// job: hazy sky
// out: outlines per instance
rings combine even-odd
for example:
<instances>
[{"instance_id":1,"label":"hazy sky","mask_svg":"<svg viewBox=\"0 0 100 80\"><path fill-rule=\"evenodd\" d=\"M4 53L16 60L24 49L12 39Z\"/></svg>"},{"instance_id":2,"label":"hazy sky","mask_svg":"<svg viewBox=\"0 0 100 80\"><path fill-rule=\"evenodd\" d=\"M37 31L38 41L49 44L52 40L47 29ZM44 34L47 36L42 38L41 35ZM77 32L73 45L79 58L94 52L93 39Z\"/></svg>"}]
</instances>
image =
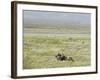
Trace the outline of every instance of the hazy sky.
<instances>
[{"instance_id":1,"label":"hazy sky","mask_svg":"<svg viewBox=\"0 0 100 80\"><path fill-rule=\"evenodd\" d=\"M57 25L64 25L68 26L66 25L76 26L80 26L85 27L83 26L90 27L90 25L91 15L88 13L79 13L65 12L56 12L52 11L54 12L50 11L34 11L34 10L32 11L28 10L30 11L26 10L25 10L23 11L24 15L23 17L24 21L24 25L28 26L27 27L33 24L40 24L40 25L44 24L49 25L54 25L52 26Z\"/></svg>"}]
</instances>

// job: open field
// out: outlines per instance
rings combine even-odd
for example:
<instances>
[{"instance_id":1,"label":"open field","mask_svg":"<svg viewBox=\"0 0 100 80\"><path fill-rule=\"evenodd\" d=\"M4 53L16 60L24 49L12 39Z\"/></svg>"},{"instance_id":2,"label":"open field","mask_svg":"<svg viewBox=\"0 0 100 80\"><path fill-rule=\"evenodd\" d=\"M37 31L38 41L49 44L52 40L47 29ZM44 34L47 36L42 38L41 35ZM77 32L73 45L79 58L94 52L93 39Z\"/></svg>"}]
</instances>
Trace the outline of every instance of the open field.
<instances>
[{"instance_id":1,"label":"open field","mask_svg":"<svg viewBox=\"0 0 100 80\"><path fill-rule=\"evenodd\" d=\"M48 68L67 67L77 67L90 66L91 64L91 46L90 48L91 42L91 37L90 39L91 33L91 14L89 13L84 13L60 11L48 11L28 10L24 10L23 13L23 69L29 69L44 68ZM66 57L67 55L67 59L70 55L74 60L75 61L69 61L68 59L63 61L57 60L57 57L55 57L58 53L62 53L63 52Z\"/></svg>"},{"instance_id":2,"label":"open field","mask_svg":"<svg viewBox=\"0 0 100 80\"><path fill-rule=\"evenodd\" d=\"M91 57L90 50L90 34L59 34L61 35L57 34L39 34L27 35L25 34L23 38L24 38L24 42L23 49L24 53L23 58L24 58L23 63L23 69L27 69L42 68L48 68L65 67L72 67L89 66L90 64L90 60L91 62L90 55ZM62 52L63 50L64 55L67 56L72 56L75 61L74 62L70 61L58 61L55 57L55 56L58 52Z\"/></svg>"},{"instance_id":3,"label":"open field","mask_svg":"<svg viewBox=\"0 0 100 80\"><path fill-rule=\"evenodd\" d=\"M35 27L35 25L30 25L32 26L25 27L24 30L25 33L60 33L58 32L63 33L69 33L67 34L71 33L75 33L74 34L79 33L83 34L81 33L90 34L90 27L84 26L83 27L77 26L70 26L72 27L66 26L68 27L64 26L53 26L51 27L46 25L45 27L45 25L39 26L39 25Z\"/></svg>"}]
</instances>

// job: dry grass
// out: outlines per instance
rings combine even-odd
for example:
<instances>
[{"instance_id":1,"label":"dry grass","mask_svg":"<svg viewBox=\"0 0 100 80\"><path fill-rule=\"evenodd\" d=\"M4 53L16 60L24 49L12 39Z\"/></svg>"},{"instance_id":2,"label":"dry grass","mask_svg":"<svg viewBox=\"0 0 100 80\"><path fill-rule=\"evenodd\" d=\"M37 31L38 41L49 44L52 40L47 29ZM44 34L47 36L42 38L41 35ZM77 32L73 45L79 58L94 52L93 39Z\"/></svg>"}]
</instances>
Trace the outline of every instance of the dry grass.
<instances>
[{"instance_id":1,"label":"dry grass","mask_svg":"<svg viewBox=\"0 0 100 80\"><path fill-rule=\"evenodd\" d=\"M73 67L86 66L90 65L90 39L89 35L83 34L79 34L67 35L63 34L65 35L48 35L42 34L40 35L34 35L28 36L30 35L24 35L24 53L23 58L24 56L23 65L23 69L27 69L42 68L48 68L65 67ZM63 51L65 56L72 56L75 61L74 62L70 61L58 61L55 57L55 56L58 52L62 52L63 49Z\"/></svg>"}]
</instances>

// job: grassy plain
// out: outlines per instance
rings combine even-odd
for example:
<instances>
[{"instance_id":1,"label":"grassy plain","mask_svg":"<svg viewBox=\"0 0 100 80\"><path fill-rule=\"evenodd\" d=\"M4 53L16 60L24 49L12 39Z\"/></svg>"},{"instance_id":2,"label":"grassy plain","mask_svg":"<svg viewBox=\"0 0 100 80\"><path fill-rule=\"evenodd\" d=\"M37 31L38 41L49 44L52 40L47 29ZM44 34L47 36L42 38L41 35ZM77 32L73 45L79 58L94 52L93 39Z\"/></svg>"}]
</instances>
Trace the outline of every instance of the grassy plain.
<instances>
[{"instance_id":1,"label":"grassy plain","mask_svg":"<svg viewBox=\"0 0 100 80\"><path fill-rule=\"evenodd\" d=\"M42 68L48 68L65 67L72 67L89 66L90 64L90 60L91 62L90 55L91 55L90 52L90 34L36 34L30 35L24 34L24 38L23 36L24 41L23 50L24 50L23 61L23 69L27 69ZM58 61L55 57L55 56L58 52L62 52L63 49L63 51L65 56L72 56L75 61L74 62L70 61Z\"/></svg>"},{"instance_id":2,"label":"grassy plain","mask_svg":"<svg viewBox=\"0 0 100 80\"><path fill-rule=\"evenodd\" d=\"M90 48L91 42L91 17L90 13L80 13L76 12L56 11L47 11L29 10L25 10L23 15L23 69L28 69L45 68L49 68L68 67L77 67L90 66L91 64L91 46ZM59 51L61 54L63 50L64 55L67 56L71 56L74 60L74 62L66 60L64 61L60 61L55 58L55 55L57 55Z\"/></svg>"}]
</instances>

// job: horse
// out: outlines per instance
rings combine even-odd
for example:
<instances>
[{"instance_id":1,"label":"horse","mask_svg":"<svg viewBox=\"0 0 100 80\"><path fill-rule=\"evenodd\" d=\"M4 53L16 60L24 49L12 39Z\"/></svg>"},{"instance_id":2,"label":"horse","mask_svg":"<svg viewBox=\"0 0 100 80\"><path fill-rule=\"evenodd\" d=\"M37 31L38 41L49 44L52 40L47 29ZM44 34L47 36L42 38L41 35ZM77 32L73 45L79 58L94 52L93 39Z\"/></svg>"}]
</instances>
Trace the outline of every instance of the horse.
<instances>
[{"instance_id":1,"label":"horse","mask_svg":"<svg viewBox=\"0 0 100 80\"><path fill-rule=\"evenodd\" d=\"M63 54L59 53L54 57L58 58L56 59L60 61L66 61L64 60L70 61L74 61L74 60L72 56L66 56L62 53Z\"/></svg>"}]
</instances>

